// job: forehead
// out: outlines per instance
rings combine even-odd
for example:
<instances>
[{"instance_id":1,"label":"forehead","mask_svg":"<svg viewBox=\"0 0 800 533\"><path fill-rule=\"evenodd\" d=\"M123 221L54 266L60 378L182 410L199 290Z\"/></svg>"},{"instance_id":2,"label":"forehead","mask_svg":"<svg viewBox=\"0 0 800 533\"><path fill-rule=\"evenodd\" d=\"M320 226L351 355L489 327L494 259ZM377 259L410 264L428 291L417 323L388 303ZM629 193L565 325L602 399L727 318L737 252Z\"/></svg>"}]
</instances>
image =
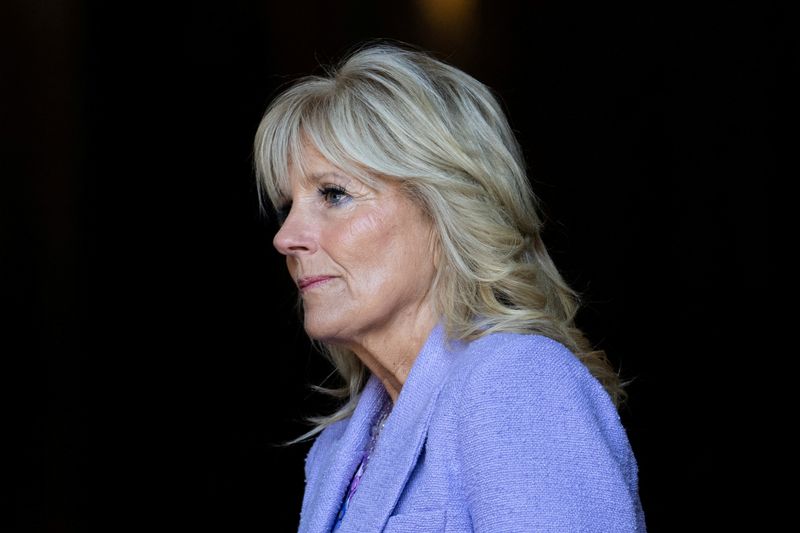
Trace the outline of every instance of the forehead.
<instances>
[{"instance_id":1,"label":"forehead","mask_svg":"<svg viewBox=\"0 0 800 533\"><path fill-rule=\"evenodd\" d=\"M342 169L332 163L328 160L313 146L309 145L305 145L298 155L290 159L288 167L290 179L294 181L299 180L311 180L324 174L343 173Z\"/></svg>"},{"instance_id":2,"label":"forehead","mask_svg":"<svg viewBox=\"0 0 800 533\"><path fill-rule=\"evenodd\" d=\"M282 195L286 196L291 194L291 189L296 186L305 187L317 186L321 181L330 180L342 185L365 186L378 190L383 189L386 181L363 169L359 168L357 164L345 161L340 164L333 163L322 154L319 149L309 143L305 143L301 149L288 158L286 175L280 181L279 186Z\"/></svg>"},{"instance_id":3,"label":"forehead","mask_svg":"<svg viewBox=\"0 0 800 533\"><path fill-rule=\"evenodd\" d=\"M310 187L316 185L325 178L337 179L339 181L345 178L346 174L338 167L328 161L314 147L306 147L296 156L290 157L287 162L287 172L278 182L280 191L283 196L291 195L293 187Z\"/></svg>"}]
</instances>

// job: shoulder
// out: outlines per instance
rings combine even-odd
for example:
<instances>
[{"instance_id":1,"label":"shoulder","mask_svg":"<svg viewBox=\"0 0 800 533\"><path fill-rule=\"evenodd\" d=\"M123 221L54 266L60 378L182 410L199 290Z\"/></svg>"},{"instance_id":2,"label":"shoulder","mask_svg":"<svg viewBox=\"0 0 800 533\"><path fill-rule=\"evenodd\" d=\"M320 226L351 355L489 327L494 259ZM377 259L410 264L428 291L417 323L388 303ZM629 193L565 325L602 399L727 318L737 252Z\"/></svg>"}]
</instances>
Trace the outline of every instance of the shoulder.
<instances>
[{"instance_id":1,"label":"shoulder","mask_svg":"<svg viewBox=\"0 0 800 533\"><path fill-rule=\"evenodd\" d=\"M633 531L640 515L637 488L637 466L616 409L607 393L576 355L559 342L543 336L502 333L475 340L456 354L441 405L452 424L453 459L462 481L476 530L576 531L580 530ZM502 484L502 493L496 493L497 484Z\"/></svg>"},{"instance_id":2,"label":"shoulder","mask_svg":"<svg viewBox=\"0 0 800 533\"><path fill-rule=\"evenodd\" d=\"M457 386L474 394L478 393L477 397L489 402L507 397L512 393L532 399L538 397L588 397L601 402L610 400L601 385L572 351L559 342L543 335L510 333L492 333L469 343L455 359L451 377Z\"/></svg>"},{"instance_id":3,"label":"shoulder","mask_svg":"<svg viewBox=\"0 0 800 533\"><path fill-rule=\"evenodd\" d=\"M454 416L459 419L460 437L468 440L478 438L480 434L494 435L498 432L509 432L538 441L548 435L554 438L544 439L552 442L568 434L571 438L580 436L605 442L614 455L623 456L627 454L627 438L617 410L604 388L575 354L562 344L546 336L509 333L494 333L472 342L455 358L450 375L445 385L446 399Z\"/></svg>"},{"instance_id":4,"label":"shoulder","mask_svg":"<svg viewBox=\"0 0 800 533\"><path fill-rule=\"evenodd\" d=\"M485 369L497 364L527 364L535 360L529 356L534 356L538 363L534 366L553 365L560 367L570 366L575 362L580 364L575 355L561 343L544 335L500 332L489 334L469 343L464 351L465 357L463 362L472 364L481 363ZM493 357L488 357L489 353Z\"/></svg>"}]
</instances>

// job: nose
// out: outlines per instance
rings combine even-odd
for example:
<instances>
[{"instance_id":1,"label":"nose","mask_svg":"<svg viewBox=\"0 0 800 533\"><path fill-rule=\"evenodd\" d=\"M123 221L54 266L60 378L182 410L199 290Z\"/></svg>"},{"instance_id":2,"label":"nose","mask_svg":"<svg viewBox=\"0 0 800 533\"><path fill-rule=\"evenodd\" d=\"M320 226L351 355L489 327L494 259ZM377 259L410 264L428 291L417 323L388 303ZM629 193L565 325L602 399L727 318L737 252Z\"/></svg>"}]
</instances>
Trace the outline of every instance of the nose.
<instances>
[{"instance_id":1,"label":"nose","mask_svg":"<svg viewBox=\"0 0 800 533\"><path fill-rule=\"evenodd\" d=\"M302 212L293 206L283 224L273 239L273 246L282 254L288 256L293 256L313 254L317 250L318 242L318 238L314 226L308 218L303 216Z\"/></svg>"}]
</instances>

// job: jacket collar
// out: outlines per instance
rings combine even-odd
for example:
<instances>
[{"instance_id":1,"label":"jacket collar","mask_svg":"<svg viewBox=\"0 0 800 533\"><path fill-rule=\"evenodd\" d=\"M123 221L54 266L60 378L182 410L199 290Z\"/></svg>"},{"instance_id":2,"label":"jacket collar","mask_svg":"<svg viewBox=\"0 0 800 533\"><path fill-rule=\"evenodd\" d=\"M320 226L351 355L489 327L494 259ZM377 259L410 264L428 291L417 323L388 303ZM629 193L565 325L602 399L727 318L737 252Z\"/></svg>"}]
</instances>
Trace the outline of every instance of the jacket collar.
<instances>
[{"instance_id":1,"label":"jacket collar","mask_svg":"<svg viewBox=\"0 0 800 533\"><path fill-rule=\"evenodd\" d=\"M434 327L416 359L385 424L362 481L351 502L347 512L355 519L351 528L346 518L338 533L348 533L352 531L381 531L392 512L412 471L424 443L435 402L453 358L452 348L447 346L443 325L439 323ZM312 515L306 531L316 533L328 532L332 526L352 476L368 443L371 426L384 402L390 400L381 382L375 375L371 375L362 393L357 406L341 436L332 442L325 456L318 458L319 467L314 491L309 502Z\"/></svg>"}]
</instances>

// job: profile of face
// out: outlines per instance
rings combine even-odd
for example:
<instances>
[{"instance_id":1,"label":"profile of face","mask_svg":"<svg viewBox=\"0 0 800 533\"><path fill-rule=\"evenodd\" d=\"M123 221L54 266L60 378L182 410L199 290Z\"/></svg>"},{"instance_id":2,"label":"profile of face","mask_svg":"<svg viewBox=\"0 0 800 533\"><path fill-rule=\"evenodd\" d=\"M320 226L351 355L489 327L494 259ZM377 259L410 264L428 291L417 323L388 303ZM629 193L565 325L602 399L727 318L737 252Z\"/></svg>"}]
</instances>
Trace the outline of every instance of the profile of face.
<instances>
[{"instance_id":1,"label":"profile of face","mask_svg":"<svg viewBox=\"0 0 800 533\"><path fill-rule=\"evenodd\" d=\"M277 250L285 256L289 273L297 285L302 298L305 330L312 339L352 347L371 335L433 317L431 288L435 274L433 226L417 205L403 193L395 183L383 181L378 189L371 187L328 162L313 147L306 147L303 156L304 170L290 168L291 191L287 191L290 202L283 214L285 218L273 241Z\"/></svg>"}]
</instances>

